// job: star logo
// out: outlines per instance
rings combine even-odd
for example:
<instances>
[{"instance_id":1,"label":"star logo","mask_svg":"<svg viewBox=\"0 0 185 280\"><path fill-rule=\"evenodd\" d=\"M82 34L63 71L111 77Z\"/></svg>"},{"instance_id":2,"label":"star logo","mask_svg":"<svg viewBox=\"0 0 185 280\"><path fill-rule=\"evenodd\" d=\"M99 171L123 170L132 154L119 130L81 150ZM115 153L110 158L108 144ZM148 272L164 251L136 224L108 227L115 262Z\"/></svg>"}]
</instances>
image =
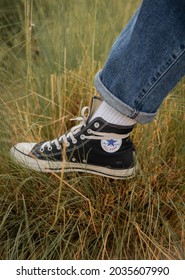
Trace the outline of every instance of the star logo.
<instances>
[{"instance_id":1,"label":"star logo","mask_svg":"<svg viewBox=\"0 0 185 280\"><path fill-rule=\"evenodd\" d=\"M113 139L109 139L111 140L107 140L108 144L108 146L114 146L114 145L117 141Z\"/></svg>"},{"instance_id":2,"label":"star logo","mask_svg":"<svg viewBox=\"0 0 185 280\"><path fill-rule=\"evenodd\" d=\"M103 150L109 153L113 153L117 151L118 151L122 144L122 140L120 139L110 139L108 140L101 140L101 146Z\"/></svg>"}]
</instances>

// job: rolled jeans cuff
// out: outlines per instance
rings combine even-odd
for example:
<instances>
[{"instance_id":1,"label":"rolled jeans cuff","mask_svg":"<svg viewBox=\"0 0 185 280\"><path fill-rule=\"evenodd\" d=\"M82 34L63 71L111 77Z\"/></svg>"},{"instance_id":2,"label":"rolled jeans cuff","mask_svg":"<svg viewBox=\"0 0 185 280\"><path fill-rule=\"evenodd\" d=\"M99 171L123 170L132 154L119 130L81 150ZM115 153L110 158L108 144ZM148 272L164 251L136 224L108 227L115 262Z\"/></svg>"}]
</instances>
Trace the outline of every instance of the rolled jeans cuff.
<instances>
[{"instance_id":1,"label":"rolled jeans cuff","mask_svg":"<svg viewBox=\"0 0 185 280\"><path fill-rule=\"evenodd\" d=\"M97 91L101 96L103 100L109 104L111 106L122 114L127 116L130 118L134 119L138 122L142 124L148 123L152 121L155 117L157 113L158 112L152 113L148 113L139 111L131 107L116 97L105 87L101 80L100 75L100 74L102 70L101 70L95 75L94 82L95 86Z\"/></svg>"}]
</instances>

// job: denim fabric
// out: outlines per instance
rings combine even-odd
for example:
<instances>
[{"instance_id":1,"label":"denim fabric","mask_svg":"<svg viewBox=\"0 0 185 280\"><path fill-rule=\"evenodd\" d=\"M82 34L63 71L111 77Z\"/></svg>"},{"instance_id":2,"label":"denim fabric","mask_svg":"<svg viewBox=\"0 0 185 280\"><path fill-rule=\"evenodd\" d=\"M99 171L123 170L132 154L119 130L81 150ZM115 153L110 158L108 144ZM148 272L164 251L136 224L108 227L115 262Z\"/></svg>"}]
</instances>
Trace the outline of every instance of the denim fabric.
<instances>
[{"instance_id":1,"label":"denim fabric","mask_svg":"<svg viewBox=\"0 0 185 280\"><path fill-rule=\"evenodd\" d=\"M185 74L185 0L144 0L141 5L113 45L105 65L102 70L97 73L95 77L95 85L97 90L106 102L123 114L135 119L141 123L146 123L152 121L156 114L159 107L164 99L171 90Z\"/></svg>"}]
</instances>

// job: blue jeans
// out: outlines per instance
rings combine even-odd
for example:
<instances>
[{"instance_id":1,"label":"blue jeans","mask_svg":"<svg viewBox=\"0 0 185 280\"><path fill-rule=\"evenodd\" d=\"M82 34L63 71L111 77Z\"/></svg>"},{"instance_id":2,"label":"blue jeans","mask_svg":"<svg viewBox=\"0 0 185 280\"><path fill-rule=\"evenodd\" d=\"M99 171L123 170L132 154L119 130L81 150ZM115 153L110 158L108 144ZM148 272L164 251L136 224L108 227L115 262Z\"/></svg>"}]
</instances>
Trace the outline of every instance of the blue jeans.
<instances>
[{"instance_id":1,"label":"blue jeans","mask_svg":"<svg viewBox=\"0 0 185 280\"><path fill-rule=\"evenodd\" d=\"M123 114L141 123L147 123L153 120L163 100L171 90L185 74L185 0L143 0L141 5L117 39L112 47L106 63L102 70L97 73L95 77L95 85L97 90L106 102Z\"/></svg>"}]
</instances>

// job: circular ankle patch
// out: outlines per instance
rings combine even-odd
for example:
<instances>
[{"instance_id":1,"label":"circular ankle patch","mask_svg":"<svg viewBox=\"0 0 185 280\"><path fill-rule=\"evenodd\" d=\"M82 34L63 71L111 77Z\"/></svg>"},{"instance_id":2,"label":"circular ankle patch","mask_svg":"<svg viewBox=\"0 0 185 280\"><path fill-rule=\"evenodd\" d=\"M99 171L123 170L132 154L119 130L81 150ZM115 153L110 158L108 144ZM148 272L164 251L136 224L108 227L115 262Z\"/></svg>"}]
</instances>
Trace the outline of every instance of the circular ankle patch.
<instances>
[{"instance_id":1,"label":"circular ankle patch","mask_svg":"<svg viewBox=\"0 0 185 280\"><path fill-rule=\"evenodd\" d=\"M103 150L109 153L113 153L117 151L118 151L122 144L122 139L112 139L108 140L101 140L101 146Z\"/></svg>"}]
</instances>

